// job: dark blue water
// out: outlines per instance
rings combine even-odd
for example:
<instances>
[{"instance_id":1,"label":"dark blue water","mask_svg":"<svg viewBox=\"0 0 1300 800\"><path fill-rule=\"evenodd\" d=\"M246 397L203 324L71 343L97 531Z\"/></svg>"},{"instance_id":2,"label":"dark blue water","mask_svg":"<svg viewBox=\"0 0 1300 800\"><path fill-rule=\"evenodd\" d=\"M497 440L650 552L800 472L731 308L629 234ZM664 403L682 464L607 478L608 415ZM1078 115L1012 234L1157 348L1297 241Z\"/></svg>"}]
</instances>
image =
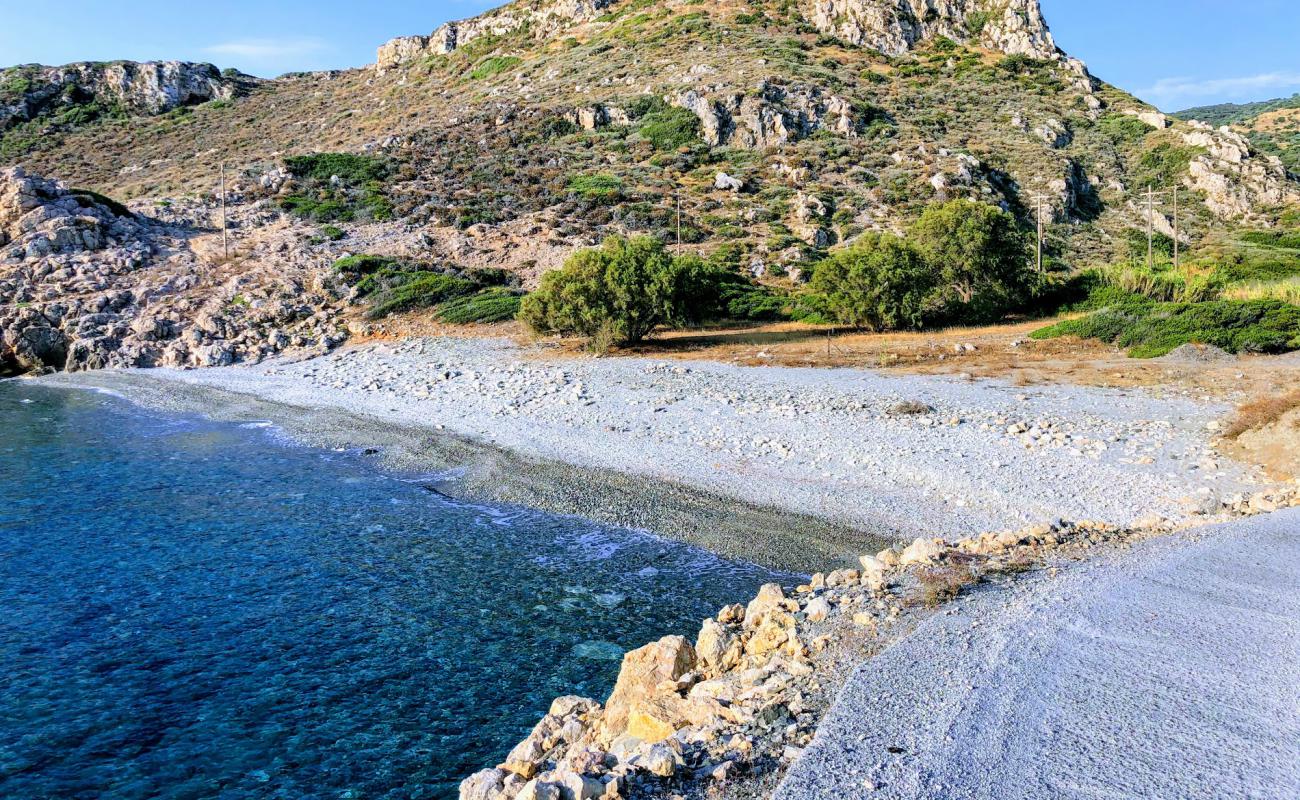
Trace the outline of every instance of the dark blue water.
<instances>
[{"instance_id":1,"label":"dark blue water","mask_svg":"<svg viewBox=\"0 0 1300 800\"><path fill-rule=\"evenodd\" d=\"M282 445L267 430L150 414L103 395L0 381L0 798L43 798L437 798L453 796L459 778L500 758L559 694L605 696L617 672L619 651L672 632L690 634L718 606L748 595L772 574L659 538L514 508L480 508L447 501L417 484L372 470L356 456Z\"/></svg>"}]
</instances>

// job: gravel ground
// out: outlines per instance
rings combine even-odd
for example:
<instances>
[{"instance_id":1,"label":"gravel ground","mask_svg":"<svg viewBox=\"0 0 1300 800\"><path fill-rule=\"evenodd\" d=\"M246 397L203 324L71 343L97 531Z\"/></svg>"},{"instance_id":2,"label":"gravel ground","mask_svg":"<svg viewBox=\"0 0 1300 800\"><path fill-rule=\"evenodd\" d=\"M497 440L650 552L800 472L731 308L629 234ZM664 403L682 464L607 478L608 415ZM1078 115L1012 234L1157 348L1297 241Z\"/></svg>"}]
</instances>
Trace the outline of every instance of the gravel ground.
<instances>
[{"instance_id":1,"label":"gravel ground","mask_svg":"<svg viewBox=\"0 0 1300 800\"><path fill-rule=\"evenodd\" d=\"M155 371L159 377L229 389L295 405L337 408L401 423L437 427L534 457L668 480L727 496L895 535L956 536L1054 519L1098 519L1123 525L1149 514L1185 516L1193 501L1241 491L1250 476L1210 450L1207 426L1227 411L1215 403L1153 398L1151 394L1065 385L1039 389L928 376L889 376L859 369L806 369L665 363L636 358L541 360L539 352L506 341L437 339L358 347L305 362L184 372ZM897 415L891 408L908 400L933 407L929 414Z\"/></svg>"},{"instance_id":2,"label":"gravel ground","mask_svg":"<svg viewBox=\"0 0 1300 800\"><path fill-rule=\"evenodd\" d=\"M1228 409L1210 402L1158 398L1148 393L1064 385L1047 388L934 376L898 376L853 369L832 370L670 363L638 358L548 359L544 350L503 340L438 338L352 347L318 359L194 371L151 370L154 377L229 390L301 407L338 410L469 437L530 457L674 482L748 503L818 517L884 536L957 536L1057 519L1095 519L1123 525L1153 513L1174 519L1250 486L1252 475L1213 453L1207 428ZM910 415L892 410L903 401L915 401L934 410Z\"/></svg>"},{"instance_id":3,"label":"gravel ground","mask_svg":"<svg viewBox=\"0 0 1300 800\"><path fill-rule=\"evenodd\" d=\"M1113 797L1290 800L1300 796L1300 594L1300 510L1291 510L1149 541L1048 578L1018 583L1013 590L981 592L923 623L913 634L858 669L775 795L778 800L877 798L1094 798Z\"/></svg>"}]
</instances>

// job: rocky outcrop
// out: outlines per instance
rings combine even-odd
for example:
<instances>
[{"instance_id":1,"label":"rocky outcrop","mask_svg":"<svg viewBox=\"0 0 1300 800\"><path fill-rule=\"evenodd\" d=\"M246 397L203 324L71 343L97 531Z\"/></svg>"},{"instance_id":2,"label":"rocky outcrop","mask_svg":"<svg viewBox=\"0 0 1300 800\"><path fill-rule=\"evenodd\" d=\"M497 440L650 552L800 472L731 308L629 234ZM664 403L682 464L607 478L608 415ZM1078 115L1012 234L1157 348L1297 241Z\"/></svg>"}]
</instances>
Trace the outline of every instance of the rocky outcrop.
<instances>
[{"instance_id":1,"label":"rocky outcrop","mask_svg":"<svg viewBox=\"0 0 1300 800\"><path fill-rule=\"evenodd\" d=\"M1204 151L1190 161L1186 183L1192 189L1203 193L1206 207L1220 219L1239 219L1253 216L1262 208L1300 201L1300 190L1288 176L1284 165L1275 157L1254 153L1245 137L1226 127L1215 129L1201 122L1192 121L1180 132L1184 143Z\"/></svg>"},{"instance_id":2,"label":"rocky outcrop","mask_svg":"<svg viewBox=\"0 0 1300 800\"><path fill-rule=\"evenodd\" d=\"M1036 0L804 0L802 15L819 30L854 45L872 48L891 55L903 54L922 42L941 36L1007 53L1054 60L1061 57ZM594 20L615 0L559 0L534 7L516 2L471 19L446 23L427 36L402 36L387 42L378 48L376 67L381 73L432 55L449 53L484 35L506 35L526 28L531 36L546 39L573 25Z\"/></svg>"},{"instance_id":3,"label":"rocky outcrop","mask_svg":"<svg viewBox=\"0 0 1300 800\"><path fill-rule=\"evenodd\" d=\"M244 360L257 360L289 348L329 348L347 336L338 317L340 288L310 268L295 268L292 254L267 254L266 268L227 272L192 249L191 243L202 231L143 218L104 198L14 169L0 171L0 374L123 367L222 365ZM201 217L204 209L197 205L188 213Z\"/></svg>"},{"instance_id":4,"label":"rocky outcrop","mask_svg":"<svg viewBox=\"0 0 1300 800\"><path fill-rule=\"evenodd\" d=\"M214 65L172 61L138 63L122 61L105 63L85 62L56 67L30 66L12 68L3 75L9 94L0 98L0 131L20 122L62 112L78 105L96 104L105 109L114 109L130 113L154 115L177 108L218 99L230 99L251 90L260 80L237 72L222 73Z\"/></svg>"},{"instance_id":5,"label":"rocky outcrop","mask_svg":"<svg viewBox=\"0 0 1300 800\"><path fill-rule=\"evenodd\" d=\"M511 4L470 19L445 23L428 36L409 36L394 38L378 48L376 68L381 72L403 66L424 57L449 53L483 36L492 35L501 36L525 29L538 40L548 38L576 23L594 20L615 0L555 0L532 7L518 3Z\"/></svg>"},{"instance_id":6,"label":"rocky outcrop","mask_svg":"<svg viewBox=\"0 0 1300 800\"><path fill-rule=\"evenodd\" d=\"M890 55L901 55L920 43L940 36L1010 54L1018 54L1043 59L1057 59L1060 55L1041 12L1038 0L811 0L804 8L805 17L819 30L852 44L872 48Z\"/></svg>"},{"instance_id":7,"label":"rocky outcrop","mask_svg":"<svg viewBox=\"0 0 1300 800\"><path fill-rule=\"evenodd\" d=\"M818 130L825 129L847 136L854 136L864 123L864 113L855 109L850 101L811 85L799 84L786 86L768 79L749 92L688 90L670 99L672 104L690 111L700 119L702 137L708 144L753 148L775 147L805 138Z\"/></svg>"}]
</instances>

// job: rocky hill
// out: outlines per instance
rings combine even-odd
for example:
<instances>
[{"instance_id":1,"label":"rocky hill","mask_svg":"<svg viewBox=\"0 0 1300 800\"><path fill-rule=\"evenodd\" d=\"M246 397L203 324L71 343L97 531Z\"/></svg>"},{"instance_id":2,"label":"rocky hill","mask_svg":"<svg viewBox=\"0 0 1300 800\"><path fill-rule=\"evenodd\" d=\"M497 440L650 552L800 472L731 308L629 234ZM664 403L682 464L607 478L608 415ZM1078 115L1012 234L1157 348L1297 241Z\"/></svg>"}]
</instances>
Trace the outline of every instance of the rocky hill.
<instances>
[{"instance_id":1,"label":"rocky hill","mask_svg":"<svg viewBox=\"0 0 1300 800\"><path fill-rule=\"evenodd\" d=\"M1216 126L1229 126L1249 139L1252 146L1264 153L1277 156L1293 174L1300 174L1300 93L1290 97L1243 104L1225 104L1192 108L1179 112L1174 116L1186 120L1196 120Z\"/></svg>"},{"instance_id":2,"label":"rocky hill","mask_svg":"<svg viewBox=\"0 0 1300 800\"><path fill-rule=\"evenodd\" d=\"M1085 65L1058 50L1036 0L820 0L799 3L729 0L707 5L685 0L520 0L478 17L384 43L373 66L340 72L297 74L264 83L194 65L79 65L5 72L7 129L0 130L0 161L128 202L146 216L195 203L211 208L222 162L235 185L232 214L281 226L269 259L326 267L342 254L367 253L406 257L458 268L505 267L531 285L543 271L610 233L652 233L707 254L725 246L764 281L789 282L823 253L874 229L900 229L933 201L968 196L1001 204L1032 227L1041 200L1051 258L1067 267L1109 261L1126 248L1129 232L1146 227L1145 189L1185 188L1179 231L1189 244L1229 228L1271 225L1300 195L1300 187L1280 163L1240 133L1172 119L1091 75ZM328 155L295 173L290 156L347 152L343 161ZM38 86L73 86L51 107ZM253 226L236 233L250 249L264 240ZM1173 233L1167 207L1153 221L1159 230Z\"/></svg>"},{"instance_id":3,"label":"rocky hill","mask_svg":"<svg viewBox=\"0 0 1300 800\"><path fill-rule=\"evenodd\" d=\"M215 209L202 203L179 204L150 219L100 195L26 174L20 167L0 171L0 369L0 374L113 367L206 366L258 359L290 347L329 348L346 337L336 319L342 291L321 280L326 271L273 251L276 221L251 209L241 212L235 223L259 229L260 246L247 239L235 257L228 259L212 233Z\"/></svg>"},{"instance_id":4,"label":"rocky hill","mask_svg":"<svg viewBox=\"0 0 1300 800\"><path fill-rule=\"evenodd\" d=\"M85 62L56 67L28 65L7 68L0 71L0 131L5 137L6 150L12 153L31 145L33 139L59 129L75 127L104 119L120 118L133 114L154 115L210 101L228 101L245 94L261 81L236 71L221 72L213 65L173 61L140 63L120 61L107 63Z\"/></svg>"}]
</instances>

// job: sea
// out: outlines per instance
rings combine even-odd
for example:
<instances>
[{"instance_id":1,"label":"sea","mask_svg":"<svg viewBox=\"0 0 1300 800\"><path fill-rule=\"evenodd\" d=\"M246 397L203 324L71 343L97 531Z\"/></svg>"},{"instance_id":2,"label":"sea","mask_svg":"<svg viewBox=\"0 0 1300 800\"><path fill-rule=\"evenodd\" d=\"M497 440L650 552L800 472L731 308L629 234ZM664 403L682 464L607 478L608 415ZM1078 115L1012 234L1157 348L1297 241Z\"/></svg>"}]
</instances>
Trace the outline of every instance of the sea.
<instances>
[{"instance_id":1,"label":"sea","mask_svg":"<svg viewBox=\"0 0 1300 800\"><path fill-rule=\"evenodd\" d=\"M499 761L560 695L604 698L612 686L623 652L668 634L692 635L722 605L749 597L765 582L790 578L665 538L528 509L458 502L417 476L383 471L371 456L297 446L268 423L227 423L150 411L109 394L0 380L0 797L25 799L246 798L353 800L453 798L462 777Z\"/></svg>"}]
</instances>

